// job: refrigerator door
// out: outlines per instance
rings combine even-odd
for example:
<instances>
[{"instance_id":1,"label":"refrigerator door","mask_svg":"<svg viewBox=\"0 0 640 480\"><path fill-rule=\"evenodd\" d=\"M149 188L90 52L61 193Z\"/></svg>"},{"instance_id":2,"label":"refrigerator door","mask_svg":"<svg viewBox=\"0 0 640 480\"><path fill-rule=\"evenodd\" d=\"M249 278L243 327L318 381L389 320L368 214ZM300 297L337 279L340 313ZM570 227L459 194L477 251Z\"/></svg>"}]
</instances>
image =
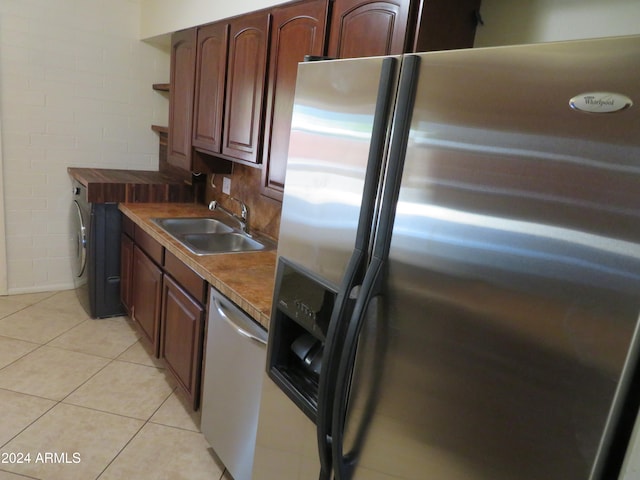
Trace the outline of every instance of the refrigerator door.
<instances>
[{"instance_id":1,"label":"refrigerator door","mask_svg":"<svg viewBox=\"0 0 640 480\"><path fill-rule=\"evenodd\" d=\"M368 259L370 238L375 226L379 181L383 169L400 56L301 63L298 72L278 246L279 272L287 269L309 278L283 282L291 275L277 275L270 328L267 365L271 376L264 379L253 473L253 480L318 478L319 471L328 472L330 468L329 448L324 431L329 430L332 403L316 401L301 402L296 385L280 375L298 340L305 337L305 330L322 343L322 364L318 389L324 398L332 398L331 352L340 349L341 339L340 313L348 310L350 290L360 281ZM317 291L330 292L332 308L330 323L326 321L324 302L313 302ZM306 288L310 283L322 285L322 289ZM309 392L316 393L314 378ZM298 405L307 405L303 414ZM276 377L283 389L271 379ZM299 401L297 406L288 396ZM316 423L322 426L319 434Z\"/></svg>"},{"instance_id":2,"label":"refrigerator door","mask_svg":"<svg viewBox=\"0 0 640 480\"><path fill-rule=\"evenodd\" d=\"M609 448L630 433L637 405L626 404L632 375L637 375L637 328L640 304L640 37L421 54L420 78L389 253L386 287L372 302L359 339L346 424L345 452L358 445L345 459L356 464L354 474L336 475L340 479L568 480L617 478L616 461ZM636 103L610 114L589 113L572 108L569 101L577 96L603 99L602 92L612 92ZM631 422L618 422L625 411L632 412ZM373 415L367 393L376 392ZM364 444L360 440L363 421L367 426Z\"/></svg>"},{"instance_id":3,"label":"refrigerator door","mask_svg":"<svg viewBox=\"0 0 640 480\"><path fill-rule=\"evenodd\" d=\"M299 63L290 140L277 254L339 287L354 249L363 196L367 168L374 125L381 74L385 57L374 57L363 59ZM375 191L364 201L375 201ZM385 143L383 138L380 155L384 154Z\"/></svg>"}]
</instances>

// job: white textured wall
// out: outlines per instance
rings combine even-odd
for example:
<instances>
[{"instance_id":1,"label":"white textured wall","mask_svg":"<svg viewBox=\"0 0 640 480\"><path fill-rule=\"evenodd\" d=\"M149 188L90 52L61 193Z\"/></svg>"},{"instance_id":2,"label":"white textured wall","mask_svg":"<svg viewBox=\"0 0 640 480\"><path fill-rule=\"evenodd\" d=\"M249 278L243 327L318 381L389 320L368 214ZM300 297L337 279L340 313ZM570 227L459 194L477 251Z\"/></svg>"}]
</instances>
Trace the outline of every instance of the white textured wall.
<instances>
[{"instance_id":1,"label":"white textured wall","mask_svg":"<svg viewBox=\"0 0 640 480\"><path fill-rule=\"evenodd\" d=\"M7 292L7 276L6 253L6 247L5 224L3 204L4 195L2 182L0 174L0 295L5 295ZM0 173L3 169L2 154L2 135L1 114L0 116Z\"/></svg>"},{"instance_id":2,"label":"white textured wall","mask_svg":"<svg viewBox=\"0 0 640 480\"><path fill-rule=\"evenodd\" d=\"M613 36L640 34L640 0L482 0L481 12L486 24L477 29L475 40L475 47L533 43Z\"/></svg>"},{"instance_id":3,"label":"white textured wall","mask_svg":"<svg viewBox=\"0 0 640 480\"><path fill-rule=\"evenodd\" d=\"M249 12L269 7L286 2L287 0L163 0L141 0L142 6L141 38L146 39L169 33L186 28L211 22Z\"/></svg>"},{"instance_id":4,"label":"white textured wall","mask_svg":"<svg viewBox=\"0 0 640 480\"><path fill-rule=\"evenodd\" d=\"M167 124L168 99L151 88L152 83L169 81L169 52L139 41L140 0L0 0L0 110L2 130L2 155L9 294L72 287L70 232L71 183L66 171L68 166L144 169L156 169L158 161L158 137L149 129L152 123Z\"/></svg>"}]
</instances>

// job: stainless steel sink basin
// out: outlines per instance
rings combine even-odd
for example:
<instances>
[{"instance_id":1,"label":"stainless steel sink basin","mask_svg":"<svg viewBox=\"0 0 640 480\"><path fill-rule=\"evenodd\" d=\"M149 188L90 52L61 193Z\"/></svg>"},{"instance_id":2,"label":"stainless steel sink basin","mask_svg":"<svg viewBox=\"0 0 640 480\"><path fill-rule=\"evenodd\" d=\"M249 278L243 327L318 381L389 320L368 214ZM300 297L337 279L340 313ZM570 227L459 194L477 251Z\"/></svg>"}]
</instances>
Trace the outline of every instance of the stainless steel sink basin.
<instances>
[{"instance_id":1,"label":"stainless steel sink basin","mask_svg":"<svg viewBox=\"0 0 640 480\"><path fill-rule=\"evenodd\" d=\"M159 218L153 219L154 222L171 234L175 236L187 234L214 233L224 233L233 231L233 228L227 225L221 221L210 217L204 217L200 218Z\"/></svg>"},{"instance_id":2,"label":"stainless steel sink basin","mask_svg":"<svg viewBox=\"0 0 640 480\"><path fill-rule=\"evenodd\" d=\"M262 243L247 236L246 234L237 232L229 233L207 234L188 234L183 237L185 246L197 254L241 252L265 250L266 246Z\"/></svg>"},{"instance_id":3,"label":"stainless steel sink basin","mask_svg":"<svg viewBox=\"0 0 640 480\"><path fill-rule=\"evenodd\" d=\"M189 250L197 255L206 255L228 253L248 252L274 249L275 245L270 241L261 237L257 238L247 233L231 227L220 220L209 217L155 218L151 220L162 228Z\"/></svg>"}]
</instances>

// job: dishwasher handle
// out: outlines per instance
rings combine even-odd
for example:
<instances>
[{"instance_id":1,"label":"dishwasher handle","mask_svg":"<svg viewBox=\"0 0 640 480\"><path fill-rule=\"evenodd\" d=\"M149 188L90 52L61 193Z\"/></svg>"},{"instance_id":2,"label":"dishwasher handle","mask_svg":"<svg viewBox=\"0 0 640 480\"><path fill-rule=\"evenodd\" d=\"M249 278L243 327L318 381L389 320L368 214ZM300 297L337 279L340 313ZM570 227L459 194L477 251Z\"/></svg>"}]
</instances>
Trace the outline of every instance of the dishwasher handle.
<instances>
[{"instance_id":1,"label":"dishwasher handle","mask_svg":"<svg viewBox=\"0 0 640 480\"><path fill-rule=\"evenodd\" d=\"M220 317L224 320L241 335L263 345L267 345L267 337L265 332L253 321L240 312L236 312L225 305L217 298L213 298L214 307Z\"/></svg>"}]
</instances>

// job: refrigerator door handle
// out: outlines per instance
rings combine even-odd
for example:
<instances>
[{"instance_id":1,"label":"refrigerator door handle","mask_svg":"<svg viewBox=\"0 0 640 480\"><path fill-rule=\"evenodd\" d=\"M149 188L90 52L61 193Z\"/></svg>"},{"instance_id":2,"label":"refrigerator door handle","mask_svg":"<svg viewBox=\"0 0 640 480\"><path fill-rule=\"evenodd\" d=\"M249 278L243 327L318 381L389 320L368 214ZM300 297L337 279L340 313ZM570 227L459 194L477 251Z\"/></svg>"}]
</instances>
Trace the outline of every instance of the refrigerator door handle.
<instances>
[{"instance_id":1,"label":"refrigerator door handle","mask_svg":"<svg viewBox=\"0 0 640 480\"><path fill-rule=\"evenodd\" d=\"M339 319L348 318L352 311L354 301L350 301L348 293L353 289L355 281L364 268L365 257L362 251L356 250L350 260L345 277L345 285L340 290L333 310L325 343L325 350L319 382L316 424L317 441L321 467L319 480L330 480L332 469L331 444L332 400L334 396L337 371L336 353L341 351L344 334L344 322Z\"/></svg>"},{"instance_id":2,"label":"refrigerator door handle","mask_svg":"<svg viewBox=\"0 0 640 480\"><path fill-rule=\"evenodd\" d=\"M394 57L387 57L382 62L372 129L370 146L368 154L367 167L365 175L361 207L359 216L355 242L355 249L367 252L370 248L369 244L373 225L374 214L377 207L377 195L386 152L390 118L395 97L395 86L397 82L396 72L398 63L398 59Z\"/></svg>"},{"instance_id":3,"label":"refrigerator door handle","mask_svg":"<svg viewBox=\"0 0 640 480\"><path fill-rule=\"evenodd\" d=\"M386 264L391 241L391 237L396 207L409 135L419 73L420 57L413 55L407 55L403 58L398 90L398 99L393 120L388 165L383 189L380 215L372 251L372 258L365 274L361 289L345 334L337 371L334 390L330 440L335 480L351 480L358 458L358 451L366 433L369 418L375 405L375 394L371 390L367 398L362 422L358 427L354 448L345 456L344 451L344 428L347 411L352 374L355 363L357 345L361 330L373 299L381 295ZM383 354L376 351L375 364L383 361ZM376 389L377 378L371 389ZM381 365L376 367L381 371Z\"/></svg>"},{"instance_id":4,"label":"refrigerator door handle","mask_svg":"<svg viewBox=\"0 0 640 480\"><path fill-rule=\"evenodd\" d=\"M344 480L351 479L358 459L358 455L367 433L367 429L375 409L382 377L382 369L385 351L384 342L386 336L383 325L378 324L379 313L384 307L381 291L384 276L385 262L375 257L368 270L358 299L354 308L353 316L346 333L336 381L332 423L332 451L335 480ZM351 379L355 364L358 343L365 321L373 316L375 319L377 332L372 364L368 365L373 373L373 380L366 393L364 406L360 422L355 430L353 445L352 449L345 453L344 438L348 406L349 391L351 386Z\"/></svg>"},{"instance_id":5,"label":"refrigerator door handle","mask_svg":"<svg viewBox=\"0 0 640 480\"><path fill-rule=\"evenodd\" d=\"M388 168L386 174L382 195L381 210L371 256L386 259L389 251L399 193L403 172L406 152L408 144L412 118L420 70L420 57L415 55L406 55L403 59L398 91L398 99L393 124L393 130L389 152Z\"/></svg>"},{"instance_id":6,"label":"refrigerator door handle","mask_svg":"<svg viewBox=\"0 0 640 480\"><path fill-rule=\"evenodd\" d=\"M338 363L342 349L345 330L352 312L355 301L351 295L354 287L362 281L365 272L374 213L376 208L376 195L380 179L380 174L385 154L389 121L395 96L396 71L399 61L394 57L389 57L382 60L372 131L372 139L368 155L363 194L363 200L360 212L354 248L337 297L330 321L325 343L325 350L319 382L316 424L317 439L321 468L319 480L327 480L331 477L332 467L332 457L331 453L332 437L331 429L333 413L333 403Z\"/></svg>"}]
</instances>

